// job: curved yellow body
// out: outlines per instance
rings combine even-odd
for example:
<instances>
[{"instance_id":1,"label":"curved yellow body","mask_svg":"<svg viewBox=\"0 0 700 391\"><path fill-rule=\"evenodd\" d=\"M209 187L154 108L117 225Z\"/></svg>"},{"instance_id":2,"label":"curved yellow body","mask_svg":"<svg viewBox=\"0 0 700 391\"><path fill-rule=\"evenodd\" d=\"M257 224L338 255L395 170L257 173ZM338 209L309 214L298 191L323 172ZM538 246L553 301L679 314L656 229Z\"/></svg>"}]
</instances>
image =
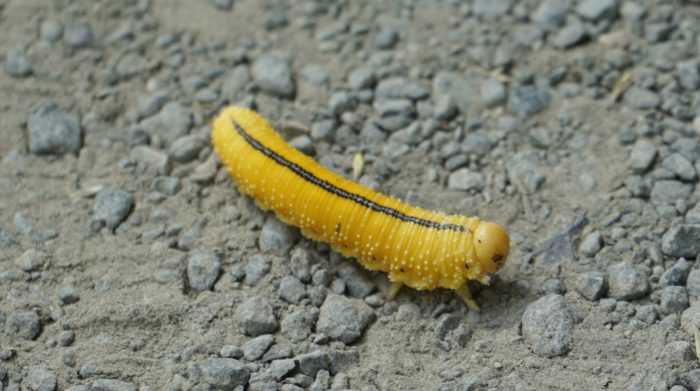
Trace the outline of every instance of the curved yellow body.
<instances>
[{"instance_id":1,"label":"curved yellow body","mask_svg":"<svg viewBox=\"0 0 700 391\"><path fill-rule=\"evenodd\" d=\"M251 110L238 107L226 107L214 122L212 134L214 148L242 192L253 197L262 209L273 210L281 221L299 227L305 236L330 244L333 249L348 257L354 257L368 269L388 272L393 283L392 296L402 284L421 290L441 287L456 290L473 309L476 305L470 297L466 282L470 279L488 283L487 273L493 273L504 264L509 250L509 236L500 225L481 221L476 217L458 216L424 210L379 193L344 178L326 169L285 142L260 115Z\"/></svg>"}]
</instances>

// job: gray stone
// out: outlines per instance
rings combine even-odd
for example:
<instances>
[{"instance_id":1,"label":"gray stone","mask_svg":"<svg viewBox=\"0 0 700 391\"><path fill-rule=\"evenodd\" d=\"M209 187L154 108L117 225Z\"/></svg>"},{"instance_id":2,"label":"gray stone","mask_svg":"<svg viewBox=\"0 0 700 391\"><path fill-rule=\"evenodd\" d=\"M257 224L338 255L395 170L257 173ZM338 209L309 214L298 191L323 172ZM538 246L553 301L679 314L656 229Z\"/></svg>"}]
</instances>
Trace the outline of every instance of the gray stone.
<instances>
[{"instance_id":1,"label":"gray stone","mask_svg":"<svg viewBox=\"0 0 700 391\"><path fill-rule=\"evenodd\" d=\"M27 77L31 75L33 70L28 58L26 56L22 50L18 49L12 49L6 54L5 61L5 69L7 73L10 77L17 78L22 78Z\"/></svg>"},{"instance_id":2,"label":"gray stone","mask_svg":"<svg viewBox=\"0 0 700 391\"><path fill-rule=\"evenodd\" d=\"M380 117L384 118L397 116L402 117L409 118L414 116L416 111L412 101L405 99L392 99L388 100L375 101L374 107Z\"/></svg>"},{"instance_id":3,"label":"gray stone","mask_svg":"<svg viewBox=\"0 0 700 391\"><path fill-rule=\"evenodd\" d=\"M138 120L149 117L155 114L167 103L169 99L169 95L167 92L159 91L148 97L140 102L139 103L135 111L136 116Z\"/></svg>"},{"instance_id":4,"label":"gray stone","mask_svg":"<svg viewBox=\"0 0 700 391\"><path fill-rule=\"evenodd\" d=\"M233 0L209 0L210 4L211 4L216 8L223 11L230 11L233 5Z\"/></svg>"},{"instance_id":5,"label":"gray stone","mask_svg":"<svg viewBox=\"0 0 700 391\"><path fill-rule=\"evenodd\" d=\"M259 56L252 65L252 73L256 86L265 94L275 97L287 99L293 99L296 91L296 87L288 61L275 55L264 53Z\"/></svg>"},{"instance_id":6,"label":"gray stone","mask_svg":"<svg viewBox=\"0 0 700 391\"><path fill-rule=\"evenodd\" d=\"M572 338L571 333L573 328L574 322L573 316L563 296L554 294L543 297L527 306L522 318L522 332L523 336L531 346L533 352L539 356L544 357L553 357L565 354L571 349Z\"/></svg>"},{"instance_id":7,"label":"gray stone","mask_svg":"<svg viewBox=\"0 0 700 391\"><path fill-rule=\"evenodd\" d=\"M72 345L75 339L75 334L73 331L69 330L65 330L60 332L57 338L57 342L58 342L60 346L65 347Z\"/></svg>"},{"instance_id":8,"label":"gray stone","mask_svg":"<svg viewBox=\"0 0 700 391\"><path fill-rule=\"evenodd\" d=\"M336 115L340 115L347 111L351 111L355 109L358 103L357 98L352 94L343 91L339 91L332 94L329 100L329 106L332 112Z\"/></svg>"},{"instance_id":9,"label":"gray stone","mask_svg":"<svg viewBox=\"0 0 700 391\"><path fill-rule=\"evenodd\" d=\"M317 372L314 382L311 386L310 391L326 391L330 389L331 378L328 370L321 370Z\"/></svg>"},{"instance_id":10,"label":"gray stone","mask_svg":"<svg viewBox=\"0 0 700 391\"><path fill-rule=\"evenodd\" d=\"M293 359L281 359L279 360L275 360L270 363L270 371L276 380L279 381L285 377L290 372L294 369L296 365Z\"/></svg>"},{"instance_id":11,"label":"gray stone","mask_svg":"<svg viewBox=\"0 0 700 391\"><path fill-rule=\"evenodd\" d=\"M148 59L144 56L133 53L127 53L126 55L122 56L116 66L115 71L116 73L121 79L126 80L137 75L146 71L148 67Z\"/></svg>"},{"instance_id":12,"label":"gray stone","mask_svg":"<svg viewBox=\"0 0 700 391\"><path fill-rule=\"evenodd\" d=\"M241 303L236 311L236 318L248 335L255 337L264 334L268 334L274 332L277 328L277 322L271 305L263 298L259 296L254 296Z\"/></svg>"},{"instance_id":13,"label":"gray stone","mask_svg":"<svg viewBox=\"0 0 700 391\"><path fill-rule=\"evenodd\" d=\"M679 153L672 153L663 160L662 166L676 175L680 179L684 181L692 181L696 179L697 175L696 171L692 163L681 154Z\"/></svg>"},{"instance_id":14,"label":"gray stone","mask_svg":"<svg viewBox=\"0 0 700 391\"><path fill-rule=\"evenodd\" d=\"M319 350L313 352L297 356L294 360L298 362L300 370L305 375L314 377L319 371L326 370L330 370L330 359L327 353Z\"/></svg>"},{"instance_id":15,"label":"gray stone","mask_svg":"<svg viewBox=\"0 0 700 391\"><path fill-rule=\"evenodd\" d=\"M362 270L352 264L343 264L338 271L338 274L345 284L347 290L353 297L360 298L364 298L371 294L375 290L375 286L365 271Z\"/></svg>"},{"instance_id":16,"label":"gray stone","mask_svg":"<svg viewBox=\"0 0 700 391\"><path fill-rule=\"evenodd\" d=\"M692 269L688 275L686 283L686 286L688 294L695 297L700 297L700 269Z\"/></svg>"},{"instance_id":17,"label":"gray stone","mask_svg":"<svg viewBox=\"0 0 700 391\"><path fill-rule=\"evenodd\" d=\"M24 312L16 312L11 314L6 321L5 331L8 335L20 337L29 340L35 340L39 335L41 331L41 325L39 317L35 312L29 311Z\"/></svg>"},{"instance_id":18,"label":"gray stone","mask_svg":"<svg viewBox=\"0 0 700 391\"><path fill-rule=\"evenodd\" d=\"M658 318L658 314L653 304L648 304L646 305L641 305L636 308L635 318L647 324L653 324Z\"/></svg>"},{"instance_id":19,"label":"gray stone","mask_svg":"<svg viewBox=\"0 0 700 391\"><path fill-rule=\"evenodd\" d=\"M515 2L514 0L475 0L473 8L475 15L486 18L491 19L501 18L507 14L513 6Z\"/></svg>"},{"instance_id":20,"label":"gray stone","mask_svg":"<svg viewBox=\"0 0 700 391\"><path fill-rule=\"evenodd\" d=\"M650 197L653 204L658 206L671 205L675 205L678 200L687 201L692 191L692 187L691 185L674 180L655 180L651 190Z\"/></svg>"},{"instance_id":21,"label":"gray stone","mask_svg":"<svg viewBox=\"0 0 700 391\"><path fill-rule=\"evenodd\" d=\"M434 329L434 333L437 340L441 341L445 339L447 333L455 329L459 325L462 320L462 316L460 315L450 313L446 313L441 315Z\"/></svg>"},{"instance_id":22,"label":"gray stone","mask_svg":"<svg viewBox=\"0 0 700 391\"><path fill-rule=\"evenodd\" d=\"M104 224L111 230L115 230L128 216L131 212L134 206L134 197L129 193L125 191L113 188L104 188L97 193L93 209L93 221L104 221Z\"/></svg>"},{"instance_id":23,"label":"gray stone","mask_svg":"<svg viewBox=\"0 0 700 391\"><path fill-rule=\"evenodd\" d=\"M302 78L308 82L319 87L324 86L328 83L329 79L329 75L321 65L315 64L308 64L302 68L301 73Z\"/></svg>"},{"instance_id":24,"label":"gray stone","mask_svg":"<svg viewBox=\"0 0 700 391\"><path fill-rule=\"evenodd\" d=\"M454 72L441 71L433 78L433 92L435 96L448 95L452 97L460 110L466 110L469 108L472 97L472 93L470 85L461 74Z\"/></svg>"},{"instance_id":25,"label":"gray stone","mask_svg":"<svg viewBox=\"0 0 700 391\"><path fill-rule=\"evenodd\" d=\"M688 274L690 268L689 264L685 258L680 258L674 265L666 270L661 276L659 280L659 284L661 287L672 286L681 286L685 285Z\"/></svg>"},{"instance_id":26,"label":"gray stone","mask_svg":"<svg viewBox=\"0 0 700 391\"><path fill-rule=\"evenodd\" d=\"M73 49L92 47L97 45L95 38L89 25L80 23L75 21L69 21L65 24L63 37L66 44Z\"/></svg>"},{"instance_id":27,"label":"gray stone","mask_svg":"<svg viewBox=\"0 0 700 391\"><path fill-rule=\"evenodd\" d=\"M43 367L37 366L32 366L29 370L27 376L28 385L31 390L38 391L54 391L57 386L57 380L55 375Z\"/></svg>"},{"instance_id":28,"label":"gray stone","mask_svg":"<svg viewBox=\"0 0 700 391\"><path fill-rule=\"evenodd\" d=\"M644 139L640 139L635 144L630 154L628 161L628 167L632 168L637 173L642 173L648 170L651 166L657 155L657 148L655 144L648 140Z\"/></svg>"},{"instance_id":29,"label":"gray stone","mask_svg":"<svg viewBox=\"0 0 700 391\"><path fill-rule=\"evenodd\" d=\"M206 217L202 217L196 221L191 228L184 233L177 242L177 248L178 248L184 251L188 251L192 249L195 244L200 236L207 222Z\"/></svg>"},{"instance_id":30,"label":"gray stone","mask_svg":"<svg viewBox=\"0 0 700 391\"><path fill-rule=\"evenodd\" d=\"M220 355L225 358L235 358L237 359L243 357L243 351L240 347L233 345L226 345L222 347L220 351Z\"/></svg>"},{"instance_id":31,"label":"gray stone","mask_svg":"<svg viewBox=\"0 0 700 391\"><path fill-rule=\"evenodd\" d=\"M48 258L48 254L44 252L34 249L30 249L25 251L22 255L15 260L14 264L21 269L26 272L32 272L38 270L45 263Z\"/></svg>"},{"instance_id":32,"label":"gray stone","mask_svg":"<svg viewBox=\"0 0 700 391\"><path fill-rule=\"evenodd\" d=\"M495 79L488 79L482 83L481 88L481 96L487 106L496 106L501 104L505 102L507 95L507 91L504 83L499 80Z\"/></svg>"},{"instance_id":33,"label":"gray stone","mask_svg":"<svg viewBox=\"0 0 700 391\"><path fill-rule=\"evenodd\" d=\"M271 263L269 259L265 255L259 254L254 254L248 261L244 269L245 278L244 282L250 286L254 286L270 271Z\"/></svg>"},{"instance_id":34,"label":"gray stone","mask_svg":"<svg viewBox=\"0 0 700 391\"><path fill-rule=\"evenodd\" d=\"M563 24L570 7L569 1L555 0L542 0L532 16L532 20L543 30L548 32L554 30Z\"/></svg>"},{"instance_id":35,"label":"gray stone","mask_svg":"<svg viewBox=\"0 0 700 391\"><path fill-rule=\"evenodd\" d=\"M221 270L221 261L219 255L212 251L200 251L191 255L188 260L187 273L189 287L195 291L199 291L212 290Z\"/></svg>"},{"instance_id":36,"label":"gray stone","mask_svg":"<svg viewBox=\"0 0 700 391\"><path fill-rule=\"evenodd\" d=\"M617 10L617 2L614 0L582 0L576 8L577 14L586 19L592 21L597 21L600 19L607 19L616 16Z\"/></svg>"},{"instance_id":37,"label":"gray stone","mask_svg":"<svg viewBox=\"0 0 700 391\"><path fill-rule=\"evenodd\" d=\"M250 361L255 361L261 358L266 351L270 348L274 342L274 336L269 334L264 334L250 340L246 342L242 345L242 349L244 356L245 360Z\"/></svg>"},{"instance_id":38,"label":"gray stone","mask_svg":"<svg viewBox=\"0 0 700 391\"><path fill-rule=\"evenodd\" d=\"M317 313L301 308L299 308L288 314L287 314L282 318L280 327L283 335L293 341L303 341L311 335L311 331L317 319Z\"/></svg>"},{"instance_id":39,"label":"gray stone","mask_svg":"<svg viewBox=\"0 0 700 391\"><path fill-rule=\"evenodd\" d=\"M50 43L54 43L59 40L62 34L63 28L59 22L50 20L46 20L41 23L40 29L40 33L41 39Z\"/></svg>"},{"instance_id":40,"label":"gray stone","mask_svg":"<svg viewBox=\"0 0 700 391\"><path fill-rule=\"evenodd\" d=\"M627 261L623 261L608 268L609 282L609 288L608 292L609 296L618 300L623 300L627 301L641 298L647 295L651 289L646 275L631 263Z\"/></svg>"},{"instance_id":41,"label":"gray stone","mask_svg":"<svg viewBox=\"0 0 700 391\"><path fill-rule=\"evenodd\" d=\"M8 248L9 247L18 244L17 240L8 231L1 228L0 229L0 249Z\"/></svg>"},{"instance_id":42,"label":"gray stone","mask_svg":"<svg viewBox=\"0 0 700 391\"><path fill-rule=\"evenodd\" d=\"M439 120L444 121L449 121L457 115L459 111L455 101L451 96L447 95L441 95L437 100L435 105L434 112L434 117Z\"/></svg>"},{"instance_id":43,"label":"gray stone","mask_svg":"<svg viewBox=\"0 0 700 391\"><path fill-rule=\"evenodd\" d=\"M280 298L292 304L298 304L303 298L307 297L306 291L304 286L301 281L293 276L284 276L280 282L278 290L278 294Z\"/></svg>"},{"instance_id":44,"label":"gray stone","mask_svg":"<svg viewBox=\"0 0 700 391\"><path fill-rule=\"evenodd\" d=\"M663 22L650 23L644 24L644 36L646 40L650 43L656 43L664 41L668 39L671 34L676 28L675 24L670 23L661 21Z\"/></svg>"},{"instance_id":45,"label":"gray stone","mask_svg":"<svg viewBox=\"0 0 700 391\"><path fill-rule=\"evenodd\" d=\"M384 28L377 33L374 40L374 46L379 49L386 50L393 49L399 41L399 33L396 29L392 28Z\"/></svg>"},{"instance_id":46,"label":"gray stone","mask_svg":"<svg viewBox=\"0 0 700 391\"><path fill-rule=\"evenodd\" d=\"M681 286L668 286L662 289L660 307L660 311L665 314L679 313L689 307L689 303L688 294L685 287Z\"/></svg>"},{"instance_id":47,"label":"gray stone","mask_svg":"<svg viewBox=\"0 0 700 391\"><path fill-rule=\"evenodd\" d=\"M265 252L271 252L278 255L286 255L293 245L297 242L300 237L299 230L281 222L277 219L272 217L266 220L262 228L259 241L260 249Z\"/></svg>"},{"instance_id":48,"label":"gray stone","mask_svg":"<svg viewBox=\"0 0 700 391\"><path fill-rule=\"evenodd\" d=\"M365 328L374 320L375 316L371 308L363 301L355 299L349 299L343 296L331 293L327 297L320 309L319 318L316 327L316 331L326 334L329 338L349 344L360 338Z\"/></svg>"},{"instance_id":49,"label":"gray stone","mask_svg":"<svg viewBox=\"0 0 700 391\"><path fill-rule=\"evenodd\" d=\"M82 130L78 118L64 111L55 102L50 102L45 104L37 111L29 117L27 125L29 132L29 149L31 153L41 155L62 155L66 153L78 154L82 146Z\"/></svg>"},{"instance_id":50,"label":"gray stone","mask_svg":"<svg viewBox=\"0 0 700 391\"><path fill-rule=\"evenodd\" d=\"M151 183L150 190L161 194L167 196L171 196L176 194L181 188L181 182L180 178L172 176L157 176Z\"/></svg>"},{"instance_id":51,"label":"gray stone","mask_svg":"<svg viewBox=\"0 0 700 391\"><path fill-rule=\"evenodd\" d=\"M187 135L174 140L169 149L168 154L171 159L180 163L186 163L191 161L197 157L202 149L206 146L206 142L200 137L196 135Z\"/></svg>"},{"instance_id":52,"label":"gray stone","mask_svg":"<svg viewBox=\"0 0 700 391\"><path fill-rule=\"evenodd\" d=\"M349 74L347 78L347 83L350 88L357 90L372 88L375 84L376 78L375 74L373 70L369 68L359 67L361 68L354 68Z\"/></svg>"},{"instance_id":53,"label":"gray stone","mask_svg":"<svg viewBox=\"0 0 700 391\"><path fill-rule=\"evenodd\" d=\"M189 109L177 102L169 102L155 115L146 119L140 123L140 127L147 133L152 136L157 136L164 141L168 145L178 138L187 134L193 123L192 114Z\"/></svg>"},{"instance_id":54,"label":"gray stone","mask_svg":"<svg viewBox=\"0 0 700 391\"><path fill-rule=\"evenodd\" d=\"M510 111L522 117L530 117L538 113L546 108L550 104L551 98L550 94L546 88L542 88L534 85L519 85L512 89L511 94L509 98L508 105Z\"/></svg>"},{"instance_id":55,"label":"gray stone","mask_svg":"<svg viewBox=\"0 0 700 391\"><path fill-rule=\"evenodd\" d=\"M221 92L222 97L232 98L245 92L245 87L251 79L249 68L244 65L238 65L231 70L223 79L222 83Z\"/></svg>"},{"instance_id":56,"label":"gray stone","mask_svg":"<svg viewBox=\"0 0 700 391\"><path fill-rule=\"evenodd\" d=\"M75 303L79 301L80 297L77 291L73 285L68 285L61 288L58 293L59 300L65 304L71 304Z\"/></svg>"},{"instance_id":57,"label":"gray stone","mask_svg":"<svg viewBox=\"0 0 700 391\"><path fill-rule=\"evenodd\" d=\"M418 83L404 78L396 77L382 80L377 84L375 92L377 98L384 99L398 99L419 100L427 98L430 96L430 90Z\"/></svg>"},{"instance_id":58,"label":"gray stone","mask_svg":"<svg viewBox=\"0 0 700 391\"><path fill-rule=\"evenodd\" d=\"M689 61L685 61L679 62L676 66L676 71L678 79L680 83L683 88L689 91L694 91L700 87L700 73L698 69L698 63L693 60Z\"/></svg>"},{"instance_id":59,"label":"gray stone","mask_svg":"<svg viewBox=\"0 0 700 391\"><path fill-rule=\"evenodd\" d=\"M281 7L275 7L268 10L263 14L262 21L262 26L268 31L284 28L288 24L288 20L286 15L284 11Z\"/></svg>"},{"instance_id":60,"label":"gray stone","mask_svg":"<svg viewBox=\"0 0 700 391\"><path fill-rule=\"evenodd\" d=\"M595 256L598 252L602 248L603 242L602 234L597 230L590 233L584 237L579 246L578 251L582 254L586 256L591 257Z\"/></svg>"},{"instance_id":61,"label":"gray stone","mask_svg":"<svg viewBox=\"0 0 700 391\"><path fill-rule=\"evenodd\" d=\"M91 386L89 390L92 391L137 391L137 387L136 384L119 380L113 379L100 378L93 381Z\"/></svg>"},{"instance_id":62,"label":"gray stone","mask_svg":"<svg viewBox=\"0 0 700 391\"><path fill-rule=\"evenodd\" d=\"M238 387L243 387L247 384L250 377L250 370L240 361L230 358L212 358L204 361L200 366L205 382L215 390L232 391Z\"/></svg>"},{"instance_id":63,"label":"gray stone","mask_svg":"<svg viewBox=\"0 0 700 391\"><path fill-rule=\"evenodd\" d=\"M669 256L678 257L682 257L688 259L695 259L700 253L700 225L675 225L663 235L661 247L662 251Z\"/></svg>"},{"instance_id":64,"label":"gray stone","mask_svg":"<svg viewBox=\"0 0 700 391\"><path fill-rule=\"evenodd\" d=\"M572 237L578 234L588 222L584 214L577 218L560 232L542 242L538 247L537 252L542 254L542 262L546 264L555 264L568 261L572 261L576 259L576 251Z\"/></svg>"},{"instance_id":65,"label":"gray stone","mask_svg":"<svg viewBox=\"0 0 700 391\"><path fill-rule=\"evenodd\" d=\"M467 168L461 168L451 173L448 178L448 189L462 191L474 191L478 192L484 189L486 180L484 175L480 172L473 171Z\"/></svg>"},{"instance_id":66,"label":"gray stone","mask_svg":"<svg viewBox=\"0 0 700 391\"><path fill-rule=\"evenodd\" d=\"M579 280L576 289L579 294L590 301L595 301L601 298L605 293L608 287L608 282L606 277L603 273L591 271L583 275Z\"/></svg>"},{"instance_id":67,"label":"gray stone","mask_svg":"<svg viewBox=\"0 0 700 391\"><path fill-rule=\"evenodd\" d=\"M624 94L623 98L624 102L637 109L644 110L648 110L656 108L661 104L661 97L657 93L642 87L632 86Z\"/></svg>"},{"instance_id":68,"label":"gray stone","mask_svg":"<svg viewBox=\"0 0 700 391\"><path fill-rule=\"evenodd\" d=\"M588 35L586 28L583 24L574 22L568 24L556 33L553 39L553 46L560 49L568 49L582 42L587 39Z\"/></svg>"}]
</instances>

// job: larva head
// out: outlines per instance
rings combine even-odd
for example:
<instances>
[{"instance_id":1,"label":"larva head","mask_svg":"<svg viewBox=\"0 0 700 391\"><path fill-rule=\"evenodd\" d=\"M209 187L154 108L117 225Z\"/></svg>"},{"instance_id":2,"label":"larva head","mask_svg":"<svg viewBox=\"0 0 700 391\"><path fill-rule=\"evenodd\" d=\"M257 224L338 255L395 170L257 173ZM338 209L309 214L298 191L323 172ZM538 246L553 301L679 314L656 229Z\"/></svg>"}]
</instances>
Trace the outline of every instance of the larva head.
<instances>
[{"instance_id":1,"label":"larva head","mask_svg":"<svg viewBox=\"0 0 700 391\"><path fill-rule=\"evenodd\" d=\"M477 227L474 233L473 244L477 260L485 272L493 273L504 266L509 252L510 240L508 233L501 225L490 222L481 222Z\"/></svg>"}]
</instances>

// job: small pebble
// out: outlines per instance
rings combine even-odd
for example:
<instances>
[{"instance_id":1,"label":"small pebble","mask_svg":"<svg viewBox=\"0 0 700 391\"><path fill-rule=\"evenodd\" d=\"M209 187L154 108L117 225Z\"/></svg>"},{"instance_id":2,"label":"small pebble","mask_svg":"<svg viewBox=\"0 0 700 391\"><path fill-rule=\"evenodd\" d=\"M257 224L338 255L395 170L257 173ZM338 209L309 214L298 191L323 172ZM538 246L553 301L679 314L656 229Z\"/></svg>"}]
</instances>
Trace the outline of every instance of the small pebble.
<instances>
[{"instance_id":1,"label":"small pebble","mask_svg":"<svg viewBox=\"0 0 700 391\"><path fill-rule=\"evenodd\" d=\"M32 67L28 59L22 50L18 49L14 49L9 51L6 55L5 60L5 69L8 75L14 78L24 78L29 76L33 73Z\"/></svg>"},{"instance_id":2,"label":"small pebble","mask_svg":"<svg viewBox=\"0 0 700 391\"><path fill-rule=\"evenodd\" d=\"M218 278L221 271L221 260L218 254L212 251L200 251L191 255L188 260L187 273L189 287L195 291L199 291L212 290L216 281Z\"/></svg>"},{"instance_id":3,"label":"small pebble","mask_svg":"<svg viewBox=\"0 0 700 391\"><path fill-rule=\"evenodd\" d=\"M507 96L507 92L504 83L499 80L495 79L488 79L482 83L481 88L481 96L487 106L496 106L504 103Z\"/></svg>"},{"instance_id":4,"label":"small pebble","mask_svg":"<svg viewBox=\"0 0 700 391\"><path fill-rule=\"evenodd\" d=\"M675 257L682 257L688 259L695 259L700 253L700 225L676 225L664 234L661 244L661 248L664 254Z\"/></svg>"},{"instance_id":5,"label":"small pebble","mask_svg":"<svg viewBox=\"0 0 700 391\"><path fill-rule=\"evenodd\" d=\"M609 287L608 292L609 296L618 300L632 300L641 298L647 295L651 289L646 275L631 263L628 261L622 261L608 268L609 282Z\"/></svg>"},{"instance_id":6,"label":"small pebble","mask_svg":"<svg viewBox=\"0 0 700 391\"><path fill-rule=\"evenodd\" d=\"M82 131L79 119L73 115L66 112L53 102L50 102L45 104L37 111L30 116L27 123L27 127L29 131L29 149L31 153L39 155L62 155L68 153L77 154L80 150L82 146Z\"/></svg>"},{"instance_id":7,"label":"small pebble","mask_svg":"<svg viewBox=\"0 0 700 391\"><path fill-rule=\"evenodd\" d=\"M233 390L239 387L243 387L247 384L250 377L250 370L240 361L230 358L211 358L204 361L200 366L203 375L203 379L206 384L214 389L223 390Z\"/></svg>"},{"instance_id":8,"label":"small pebble","mask_svg":"<svg viewBox=\"0 0 700 391\"><path fill-rule=\"evenodd\" d=\"M253 296L238 306L236 310L236 318L248 335L255 337L260 335L272 333L276 330L278 325L272 307L266 300L259 296Z\"/></svg>"},{"instance_id":9,"label":"small pebble","mask_svg":"<svg viewBox=\"0 0 700 391\"><path fill-rule=\"evenodd\" d=\"M265 252L271 252L278 255L285 255L287 253L300 237L299 230L283 223L275 218L268 218L263 225L259 241L260 249Z\"/></svg>"},{"instance_id":10,"label":"small pebble","mask_svg":"<svg viewBox=\"0 0 700 391\"><path fill-rule=\"evenodd\" d=\"M274 342L274 336L269 334L264 334L250 340L243 344L241 348L243 352L245 360L250 361L255 361L261 358L266 351L270 348Z\"/></svg>"},{"instance_id":11,"label":"small pebble","mask_svg":"<svg viewBox=\"0 0 700 391\"><path fill-rule=\"evenodd\" d=\"M256 85L262 92L271 96L288 99L292 99L296 92L296 88L293 76L288 62L280 57L270 54L261 54L254 62L252 68L252 74Z\"/></svg>"},{"instance_id":12,"label":"small pebble","mask_svg":"<svg viewBox=\"0 0 700 391\"><path fill-rule=\"evenodd\" d=\"M69 285L61 288L58 293L59 300L60 300L65 304L71 304L75 303L79 301L80 297L77 291L73 285Z\"/></svg>"},{"instance_id":13,"label":"small pebble","mask_svg":"<svg viewBox=\"0 0 700 391\"><path fill-rule=\"evenodd\" d=\"M544 297L528 305L522 317L522 333L524 337L530 345L533 352L537 355L543 357L553 357L565 354L571 349L572 339L571 333L574 325L573 317L571 312L564 297L560 295L552 294Z\"/></svg>"},{"instance_id":14,"label":"small pebble","mask_svg":"<svg viewBox=\"0 0 700 391\"><path fill-rule=\"evenodd\" d=\"M280 282L278 293L279 297L289 303L294 304L298 304L301 300L307 296L306 291L303 284L296 278L292 276L284 276Z\"/></svg>"},{"instance_id":15,"label":"small pebble","mask_svg":"<svg viewBox=\"0 0 700 391\"><path fill-rule=\"evenodd\" d=\"M35 312L28 311L26 312L16 312L11 314L6 321L5 330L6 334L20 337L27 340L35 340L39 335L41 331L41 325L39 317Z\"/></svg>"},{"instance_id":16,"label":"small pebble","mask_svg":"<svg viewBox=\"0 0 700 391\"><path fill-rule=\"evenodd\" d=\"M668 286L662 289L660 308L660 311L665 314L680 313L690 306L687 292L685 287L679 286Z\"/></svg>"},{"instance_id":17,"label":"small pebble","mask_svg":"<svg viewBox=\"0 0 700 391\"><path fill-rule=\"evenodd\" d=\"M376 318L371 308L363 301L355 299L351 299L335 294L329 294L321 307L318 321L316 326L316 330L325 334L332 339L340 341L348 344L353 342L359 338L366 327Z\"/></svg>"},{"instance_id":18,"label":"small pebble","mask_svg":"<svg viewBox=\"0 0 700 391\"><path fill-rule=\"evenodd\" d=\"M128 216L131 212L134 206L134 197L129 193L125 191L109 187L101 190L96 195L93 210L92 222L103 222L111 230L115 230Z\"/></svg>"}]
</instances>

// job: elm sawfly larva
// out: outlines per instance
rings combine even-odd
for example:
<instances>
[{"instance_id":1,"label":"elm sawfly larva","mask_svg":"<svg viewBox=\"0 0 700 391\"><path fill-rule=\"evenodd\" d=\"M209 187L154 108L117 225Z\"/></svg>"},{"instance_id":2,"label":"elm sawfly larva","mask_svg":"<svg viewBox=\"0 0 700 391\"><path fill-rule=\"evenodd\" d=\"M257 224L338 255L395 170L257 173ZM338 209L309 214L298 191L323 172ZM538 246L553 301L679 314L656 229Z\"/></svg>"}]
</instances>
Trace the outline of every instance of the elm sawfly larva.
<instances>
[{"instance_id":1,"label":"elm sawfly larva","mask_svg":"<svg viewBox=\"0 0 700 391\"><path fill-rule=\"evenodd\" d=\"M261 209L274 211L281 221L300 228L304 235L314 240L328 243L334 249L347 257L354 257L367 269L387 272L392 283L388 296L392 299L403 284L422 291L441 287L454 290L471 309L479 309L467 286L468 280L476 280L487 285L490 273L494 273L504 265L510 248L510 241L507 231L497 223L481 221L477 218L430 211L409 205L397 199L383 195L332 172L286 143L261 116L249 109L231 106L224 109L214 122L212 134L214 148L242 192L253 197Z\"/></svg>"}]
</instances>

